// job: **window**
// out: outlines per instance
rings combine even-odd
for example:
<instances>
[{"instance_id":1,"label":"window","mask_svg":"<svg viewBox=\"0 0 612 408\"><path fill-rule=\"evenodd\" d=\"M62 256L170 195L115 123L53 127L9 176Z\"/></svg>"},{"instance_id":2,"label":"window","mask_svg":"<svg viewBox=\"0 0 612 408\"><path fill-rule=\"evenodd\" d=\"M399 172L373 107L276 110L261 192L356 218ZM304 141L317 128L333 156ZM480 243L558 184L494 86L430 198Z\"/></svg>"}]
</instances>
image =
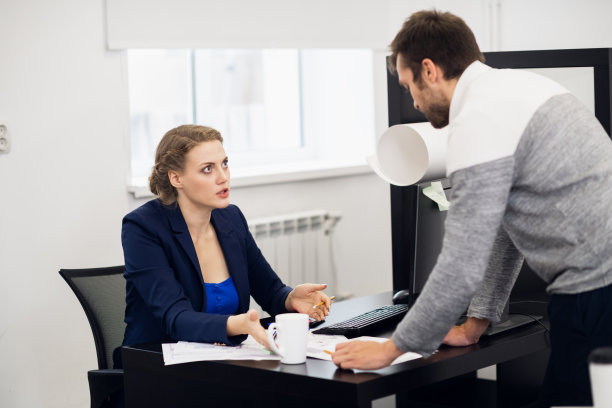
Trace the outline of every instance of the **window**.
<instances>
[{"instance_id":1,"label":"window","mask_svg":"<svg viewBox=\"0 0 612 408\"><path fill-rule=\"evenodd\" d=\"M310 161L358 164L365 163L365 156L373 150L375 138L372 57L372 50L294 49L178 49L170 50L134 49L127 52L131 127L131 172L133 184L144 184L153 164L155 147L166 131L181 124L195 123L214 127L222 133L232 169L266 165Z\"/></svg>"}]
</instances>

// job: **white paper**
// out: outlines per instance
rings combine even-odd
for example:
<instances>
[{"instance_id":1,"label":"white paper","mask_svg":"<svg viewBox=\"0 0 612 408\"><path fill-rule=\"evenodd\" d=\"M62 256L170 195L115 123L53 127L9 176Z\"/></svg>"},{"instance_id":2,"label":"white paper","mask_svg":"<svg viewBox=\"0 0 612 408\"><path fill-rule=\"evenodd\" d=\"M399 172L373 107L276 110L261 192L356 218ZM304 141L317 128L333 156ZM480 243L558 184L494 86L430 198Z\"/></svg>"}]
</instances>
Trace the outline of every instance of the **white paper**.
<instances>
[{"instance_id":1,"label":"white paper","mask_svg":"<svg viewBox=\"0 0 612 408\"><path fill-rule=\"evenodd\" d=\"M262 346L250 336L240 346L225 346L206 343L188 342L168 343L162 344L162 348L165 365L169 365L197 361L224 360L280 360L281 356L275 354ZM309 332L308 336L307 351L307 357L327 360L331 361L331 356L325 350L332 352L335 351L335 344L347 341L347 337L338 335L334 336L313 334Z\"/></svg>"},{"instance_id":2,"label":"white paper","mask_svg":"<svg viewBox=\"0 0 612 408\"><path fill-rule=\"evenodd\" d=\"M333 352L335 351L336 344L348 341L346 337L342 335L326 335L309 333L308 337L307 352L307 357L331 361L331 355L326 351Z\"/></svg>"},{"instance_id":3,"label":"white paper","mask_svg":"<svg viewBox=\"0 0 612 408\"><path fill-rule=\"evenodd\" d=\"M401 186L411 185L419 182L435 180L446 177L446 164L448 133L446 128L436 129L428 122L396 125L389 128L377 139L376 156L367 158L369 164L380 177L391 184Z\"/></svg>"},{"instance_id":4,"label":"white paper","mask_svg":"<svg viewBox=\"0 0 612 408\"><path fill-rule=\"evenodd\" d=\"M165 365L171 365L199 361L228 360L280 360L281 357L269 351L250 336L243 343L237 346L227 346L204 343L190 342L166 343L162 344L162 350ZM331 361L331 355L324 350L334 353L337 344L344 342L355 340L383 342L389 339L364 336L349 340L343 335L323 335L308 333L307 357ZM396 364L421 357L418 353L406 352L391 363Z\"/></svg>"},{"instance_id":5,"label":"white paper","mask_svg":"<svg viewBox=\"0 0 612 408\"><path fill-rule=\"evenodd\" d=\"M281 357L268 350L258 343L250 336L243 343L237 346L225 346L206 343L189 342L167 343L162 344L162 348L165 365L170 365L198 361L223 360L280 360Z\"/></svg>"},{"instance_id":6,"label":"white paper","mask_svg":"<svg viewBox=\"0 0 612 408\"><path fill-rule=\"evenodd\" d=\"M334 336L328 335L309 334L307 356L313 358L332 361L330 354L324 351L335 352L336 346L339 343L356 340L365 341L373 341L381 343L387 341L387 338L382 338L366 336L356 337L358 338L348 339L344 336L338 335ZM406 352L394 360L391 364L392 365L423 357L420 354L412 352Z\"/></svg>"},{"instance_id":7,"label":"white paper","mask_svg":"<svg viewBox=\"0 0 612 408\"><path fill-rule=\"evenodd\" d=\"M384 173L382 169L378 160L378 156L372 155L365 158L368 164L380 178L390 184L399 186L404 185L401 181L391 179L388 175Z\"/></svg>"},{"instance_id":8,"label":"white paper","mask_svg":"<svg viewBox=\"0 0 612 408\"><path fill-rule=\"evenodd\" d=\"M393 365L420 358L423 356L419 354L414 352L406 352L395 359L390 365ZM373 341L381 343L386 342L389 338L384 338L365 336L361 336L350 340Z\"/></svg>"}]
</instances>

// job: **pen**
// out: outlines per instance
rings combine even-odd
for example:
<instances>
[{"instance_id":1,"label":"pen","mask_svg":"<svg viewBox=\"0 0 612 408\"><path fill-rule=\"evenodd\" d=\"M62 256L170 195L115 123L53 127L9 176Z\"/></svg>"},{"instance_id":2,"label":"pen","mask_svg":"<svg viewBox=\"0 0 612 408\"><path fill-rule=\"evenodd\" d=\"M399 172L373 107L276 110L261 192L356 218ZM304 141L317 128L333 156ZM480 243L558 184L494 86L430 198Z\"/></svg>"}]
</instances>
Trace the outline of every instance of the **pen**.
<instances>
[{"instance_id":1,"label":"pen","mask_svg":"<svg viewBox=\"0 0 612 408\"><path fill-rule=\"evenodd\" d=\"M326 303L323 301L322 301L317 304L313 306L313 309L315 309L320 306L321 306ZM335 298L335 296L331 296L330 299L330 301L333 301Z\"/></svg>"},{"instance_id":2,"label":"pen","mask_svg":"<svg viewBox=\"0 0 612 408\"><path fill-rule=\"evenodd\" d=\"M324 352L330 355L333 354L331 351L327 350L323 350Z\"/></svg>"}]
</instances>

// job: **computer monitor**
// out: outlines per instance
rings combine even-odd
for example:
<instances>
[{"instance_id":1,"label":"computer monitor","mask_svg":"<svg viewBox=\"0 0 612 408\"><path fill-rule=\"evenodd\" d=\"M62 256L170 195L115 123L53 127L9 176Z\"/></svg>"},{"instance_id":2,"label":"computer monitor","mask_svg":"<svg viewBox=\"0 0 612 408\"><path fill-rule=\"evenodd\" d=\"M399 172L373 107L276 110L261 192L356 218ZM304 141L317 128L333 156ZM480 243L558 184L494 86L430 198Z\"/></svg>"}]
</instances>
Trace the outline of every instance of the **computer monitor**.
<instances>
[{"instance_id":1,"label":"computer monitor","mask_svg":"<svg viewBox=\"0 0 612 408\"><path fill-rule=\"evenodd\" d=\"M442 248L442 242L444 235L444 227L447 211L441 211L436 203L423 193L423 189L430 186L431 182L425 182L407 189L402 189L403 195L412 198L413 220L414 224L402 233L414 231L413 244L403 250L403 256L408 258L407 262L411 263L412 267L407 269L409 274L401 273L394 281L394 288L396 291L407 287L412 295L412 303L421 292L427 280L437 261L438 256ZM511 297L516 300L532 300L545 301L549 299L545 291L547 284L525 263L514 286ZM448 198L452 189L450 179L445 178L440 181Z\"/></svg>"},{"instance_id":2,"label":"computer monitor","mask_svg":"<svg viewBox=\"0 0 612 408\"><path fill-rule=\"evenodd\" d=\"M408 283L413 303L421 292L429 276L435 265L439 254L442 248L442 241L444 234L444 227L447 211L441 211L436 203L423 194L423 189L431 184L427 182L417 185L416 204L416 233L414 247L414 267ZM513 290L512 295L513 301L530 301L547 302L548 296L545 292L545 283L528 266L524 264ZM538 319L542 316L527 316L519 314L510 314L509 301L505 307L499 322L489 327L484 335L492 335L527 324L532 323L534 319ZM449 179L442 179L441 182L447 197L453 189Z\"/></svg>"},{"instance_id":3,"label":"computer monitor","mask_svg":"<svg viewBox=\"0 0 612 408\"><path fill-rule=\"evenodd\" d=\"M424 195L422 190L430 185L428 182L418 185L418 192L416 200L417 220L415 245L414 248L414 270L411 285L411 292L415 294L420 294L430 273L434 267L442 247L442 240L444 233L444 224L446 217L447 211L441 211L436 203ZM442 184L445 192L448 198L451 189L449 179L442 179Z\"/></svg>"},{"instance_id":4,"label":"computer monitor","mask_svg":"<svg viewBox=\"0 0 612 408\"><path fill-rule=\"evenodd\" d=\"M393 292L408 288L415 299L421 291L436 261L441 248L444 229L445 212L439 212L438 206L421 193L429 184L401 187L391 185L392 256L393 276ZM578 80L578 86L593 87L583 94L594 99L590 105L599 121L607 132L611 134L612 49L598 49L495 52L485 53L486 64L497 68L532 69L544 68L557 71L567 68L586 68L587 75ZM399 85L396 77L389 73L387 78L389 119L389 126L404 123L411 123L427 121L421 113L415 109L410 94ZM545 283L525 264L514 287L511 299L546 301ZM445 191L450 192L451 186L447 179L442 180Z\"/></svg>"}]
</instances>

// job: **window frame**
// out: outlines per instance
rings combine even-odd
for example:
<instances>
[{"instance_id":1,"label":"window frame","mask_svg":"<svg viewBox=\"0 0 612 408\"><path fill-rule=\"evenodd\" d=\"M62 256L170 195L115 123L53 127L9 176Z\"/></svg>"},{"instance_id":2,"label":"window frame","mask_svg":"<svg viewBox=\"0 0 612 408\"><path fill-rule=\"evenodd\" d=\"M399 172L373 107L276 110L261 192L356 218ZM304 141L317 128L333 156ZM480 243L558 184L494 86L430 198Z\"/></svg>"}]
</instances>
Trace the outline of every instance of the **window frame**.
<instances>
[{"instance_id":1,"label":"window frame","mask_svg":"<svg viewBox=\"0 0 612 408\"><path fill-rule=\"evenodd\" d=\"M246 187L250 186L292 182L317 179L349 176L374 173L365 160L366 155L349 160L340 160L322 159L303 157L312 154L309 152L301 157L294 155L298 162L242 166L238 168L232 168L232 187ZM374 92L374 108L373 117L375 130L372 139L371 151L374 152L377 135L382 133L386 128L387 119L386 110L386 64L384 63L387 52L378 50L372 49L372 66L374 79L372 85ZM136 198L154 197L149 191L147 177L132 177L131 171L131 152L128 152L130 167L127 177L127 190ZM128 151L130 147L131 136L129 130L126 135ZM123 53L125 68L127 72L127 49ZM293 153L280 150L275 152L289 156ZM313 149L306 141L304 150ZM230 158L242 154L230 152ZM378 65L377 61L384 61Z\"/></svg>"}]
</instances>

